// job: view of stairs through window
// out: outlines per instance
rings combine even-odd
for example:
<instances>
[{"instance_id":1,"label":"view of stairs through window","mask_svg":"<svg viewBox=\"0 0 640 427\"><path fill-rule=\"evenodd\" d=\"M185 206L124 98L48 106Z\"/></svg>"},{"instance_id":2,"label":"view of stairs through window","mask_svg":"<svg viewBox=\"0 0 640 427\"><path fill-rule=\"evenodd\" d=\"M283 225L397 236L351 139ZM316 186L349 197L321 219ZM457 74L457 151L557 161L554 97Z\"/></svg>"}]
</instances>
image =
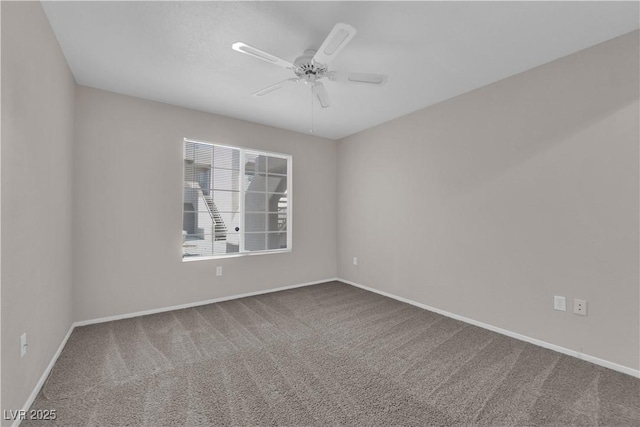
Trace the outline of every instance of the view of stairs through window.
<instances>
[{"instance_id":1,"label":"view of stairs through window","mask_svg":"<svg viewBox=\"0 0 640 427\"><path fill-rule=\"evenodd\" d=\"M214 223L214 240L217 241L226 240L226 236L227 228L222 217L219 212L210 194L207 195L203 194L203 197L206 203L210 216Z\"/></svg>"},{"instance_id":2,"label":"view of stairs through window","mask_svg":"<svg viewBox=\"0 0 640 427\"><path fill-rule=\"evenodd\" d=\"M185 140L184 151L183 235L183 257L206 257L229 254L289 249L290 236L287 227L290 204L288 196L289 168L289 157L244 150L237 148Z\"/></svg>"}]
</instances>

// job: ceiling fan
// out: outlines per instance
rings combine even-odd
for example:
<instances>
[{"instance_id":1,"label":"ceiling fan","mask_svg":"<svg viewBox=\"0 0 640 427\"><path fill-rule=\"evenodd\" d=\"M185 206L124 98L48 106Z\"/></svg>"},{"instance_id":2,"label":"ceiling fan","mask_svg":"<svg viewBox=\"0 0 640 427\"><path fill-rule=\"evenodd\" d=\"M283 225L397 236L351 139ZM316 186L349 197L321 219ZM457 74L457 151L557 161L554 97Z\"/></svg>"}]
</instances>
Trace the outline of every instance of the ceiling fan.
<instances>
[{"instance_id":1,"label":"ceiling fan","mask_svg":"<svg viewBox=\"0 0 640 427\"><path fill-rule=\"evenodd\" d=\"M342 23L338 23L333 28L318 50L310 49L304 51L302 55L295 59L293 63L242 42L236 42L231 46L234 50L291 70L295 73L295 77L287 79L257 91L252 95L261 97L272 93L289 85L302 82L311 87L313 96L324 109L330 106L330 101L326 89L321 80L325 78L330 81L362 83L378 86L385 84L387 80L387 75L379 74L330 71L328 66L331 62L355 35L357 31L352 26Z\"/></svg>"}]
</instances>

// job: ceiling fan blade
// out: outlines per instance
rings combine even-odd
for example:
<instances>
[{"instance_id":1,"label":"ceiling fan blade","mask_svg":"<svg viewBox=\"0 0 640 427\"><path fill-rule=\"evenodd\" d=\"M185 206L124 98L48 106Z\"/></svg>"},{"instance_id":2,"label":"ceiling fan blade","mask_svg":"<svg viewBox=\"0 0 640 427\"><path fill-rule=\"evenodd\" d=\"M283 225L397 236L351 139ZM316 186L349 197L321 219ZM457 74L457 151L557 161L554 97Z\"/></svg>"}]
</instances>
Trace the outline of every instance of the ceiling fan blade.
<instances>
[{"instance_id":1,"label":"ceiling fan blade","mask_svg":"<svg viewBox=\"0 0 640 427\"><path fill-rule=\"evenodd\" d=\"M334 72L332 72L329 78L332 80L342 82L351 82L368 84L381 86L385 84L389 76L383 74L365 73Z\"/></svg>"},{"instance_id":2,"label":"ceiling fan blade","mask_svg":"<svg viewBox=\"0 0 640 427\"><path fill-rule=\"evenodd\" d=\"M293 69L294 65L290 62L242 42L237 42L232 44L232 49L237 51L271 63L282 67L287 68Z\"/></svg>"},{"instance_id":3,"label":"ceiling fan blade","mask_svg":"<svg viewBox=\"0 0 640 427\"><path fill-rule=\"evenodd\" d=\"M312 88L314 98L317 99L322 108L328 108L330 105L330 101L328 95L324 86L322 83L315 83Z\"/></svg>"},{"instance_id":4,"label":"ceiling fan blade","mask_svg":"<svg viewBox=\"0 0 640 427\"><path fill-rule=\"evenodd\" d=\"M259 96L259 97L267 95L280 89L292 83L296 83L301 80L298 78L292 78L277 83L262 89L252 94L254 96Z\"/></svg>"},{"instance_id":5,"label":"ceiling fan blade","mask_svg":"<svg viewBox=\"0 0 640 427\"><path fill-rule=\"evenodd\" d=\"M348 43L356 34L358 32L352 26L342 23L338 23L333 28L316 53L313 58L313 61L327 66L335 57Z\"/></svg>"}]
</instances>

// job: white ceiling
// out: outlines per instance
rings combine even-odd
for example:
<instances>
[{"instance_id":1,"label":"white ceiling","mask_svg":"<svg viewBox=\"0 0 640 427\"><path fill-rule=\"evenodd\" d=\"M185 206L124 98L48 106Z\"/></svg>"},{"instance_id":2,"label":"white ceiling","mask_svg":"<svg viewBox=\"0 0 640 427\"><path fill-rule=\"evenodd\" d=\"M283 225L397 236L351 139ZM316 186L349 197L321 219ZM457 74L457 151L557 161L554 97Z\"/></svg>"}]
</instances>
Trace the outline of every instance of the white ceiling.
<instances>
[{"instance_id":1,"label":"white ceiling","mask_svg":"<svg viewBox=\"0 0 640 427\"><path fill-rule=\"evenodd\" d=\"M309 132L311 117L311 95L308 87L302 84L290 86L268 96L253 98L252 93L269 85L294 76L293 72L231 50L232 43L242 41L290 61L309 48L318 48L336 22L345 22L355 27L358 33L331 65L332 70L389 74L387 85L380 87L325 81L333 105L326 110L314 105L314 134L337 139L526 70L639 28L639 2L596 2L44 2L44 8L76 79L79 84L302 132Z\"/></svg>"}]
</instances>

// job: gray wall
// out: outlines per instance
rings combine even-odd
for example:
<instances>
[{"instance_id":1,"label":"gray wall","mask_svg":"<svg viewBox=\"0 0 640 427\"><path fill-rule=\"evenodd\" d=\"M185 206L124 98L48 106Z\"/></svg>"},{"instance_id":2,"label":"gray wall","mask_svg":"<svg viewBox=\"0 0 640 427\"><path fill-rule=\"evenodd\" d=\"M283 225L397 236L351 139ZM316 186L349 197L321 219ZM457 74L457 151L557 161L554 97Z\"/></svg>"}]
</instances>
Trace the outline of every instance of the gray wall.
<instances>
[{"instance_id":1,"label":"gray wall","mask_svg":"<svg viewBox=\"0 0 640 427\"><path fill-rule=\"evenodd\" d=\"M325 139L79 86L76 90L76 146L74 161L75 184L74 291L75 320L83 320L164 307L336 277L337 219L336 142ZM181 262L182 235L183 137L212 142L291 154L293 159L293 251L289 253L239 257L216 260ZM223 266L223 276L215 277L215 266Z\"/></svg>"},{"instance_id":2,"label":"gray wall","mask_svg":"<svg viewBox=\"0 0 640 427\"><path fill-rule=\"evenodd\" d=\"M637 369L639 365L639 183L638 31L343 139L338 147L339 199L339 277L466 317ZM568 312L553 311L553 295L589 300L587 318L572 314L572 303L568 301ZM352 265L352 256L358 256L359 266Z\"/></svg>"},{"instance_id":3,"label":"gray wall","mask_svg":"<svg viewBox=\"0 0 640 427\"><path fill-rule=\"evenodd\" d=\"M2 2L2 60L1 181L2 203L1 272L2 330L2 409L21 409L72 324L72 224L71 220L72 192L71 166L75 83L39 2ZM27 333L29 345L27 354L21 359L19 338L23 331Z\"/></svg>"}]
</instances>

